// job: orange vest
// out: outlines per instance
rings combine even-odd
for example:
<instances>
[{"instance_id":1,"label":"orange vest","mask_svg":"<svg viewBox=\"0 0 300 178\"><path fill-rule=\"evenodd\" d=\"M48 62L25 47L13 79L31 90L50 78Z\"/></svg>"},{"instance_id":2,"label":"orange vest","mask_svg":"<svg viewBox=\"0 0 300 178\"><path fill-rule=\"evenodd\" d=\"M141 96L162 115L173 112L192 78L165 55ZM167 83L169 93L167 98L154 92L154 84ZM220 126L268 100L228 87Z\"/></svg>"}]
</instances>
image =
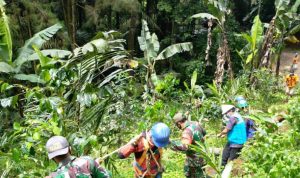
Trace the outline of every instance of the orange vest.
<instances>
[{"instance_id":1,"label":"orange vest","mask_svg":"<svg viewBox=\"0 0 300 178\"><path fill-rule=\"evenodd\" d=\"M152 151L148 141L147 138L142 137L142 141L144 145L144 150L141 157L139 159L135 159L134 166L134 170L136 173L138 175L146 178L147 177L151 178L155 176L156 175L156 171L152 170L151 167L152 167L151 163L153 160L158 168L158 171L161 171L161 165L160 160L162 156L162 148L158 148L158 149L155 153L153 152ZM145 169L144 170L144 166L141 165L145 165L145 163L147 168Z\"/></svg>"},{"instance_id":2,"label":"orange vest","mask_svg":"<svg viewBox=\"0 0 300 178\"><path fill-rule=\"evenodd\" d=\"M286 75L286 83L287 87L291 88L295 87L296 83L297 85L298 80L298 76L296 75L292 76L288 75L287 77Z\"/></svg>"}]
</instances>

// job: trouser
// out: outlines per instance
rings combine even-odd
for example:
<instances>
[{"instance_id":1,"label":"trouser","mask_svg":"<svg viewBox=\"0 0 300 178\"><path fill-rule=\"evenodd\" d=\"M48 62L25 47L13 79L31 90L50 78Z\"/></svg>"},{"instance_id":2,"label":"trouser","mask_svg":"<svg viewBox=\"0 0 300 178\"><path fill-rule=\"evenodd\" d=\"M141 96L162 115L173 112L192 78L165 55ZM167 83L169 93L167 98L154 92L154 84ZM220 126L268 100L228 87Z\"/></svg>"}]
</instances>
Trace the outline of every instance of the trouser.
<instances>
[{"instance_id":1,"label":"trouser","mask_svg":"<svg viewBox=\"0 0 300 178\"><path fill-rule=\"evenodd\" d=\"M228 160L230 161L236 159L239 155L240 152L242 148L243 147L239 148L231 148L229 143L227 143L224 148L223 150L222 157L222 166L225 166L226 165Z\"/></svg>"},{"instance_id":2,"label":"trouser","mask_svg":"<svg viewBox=\"0 0 300 178\"><path fill-rule=\"evenodd\" d=\"M162 178L162 173L160 172L155 175L156 176L150 175L152 176L148 175L141 178ZM140 178L140 176L135 175L135 178Z\"/></svg>"},{"instance_id":3,"label":"trouser","mask_svg":"<svg viewBox=\"0 0 300 178\"><path fill-rule=\"evenodd\" d=\"M203 165L203 161L202 157L201 159L195 159L187 158L185 162L184 171L184 175L185 173L186 178L205 178L205 176L204 171L202 167L205 165Z\"/></svg>"},{"instance_id":4,"label":"trouser","mask_svg":"<svg viewBox=\"0 0 300 178\"><path fill-rule=\"evenodd\" d=\"M184 169L185 174L186 178L205 178L204 169L203 171L202 167L195 167L185 166Z\"/></svg>"},{"instance_id":5,"label":"trouser","mask_svg":"<svg viewBox=\"0 0 300 178\"><path fill-rule=\"evenodd\" d=\"M286 87L286 94L290 96L292 96L294 92L294 87Z\"/></svg>"}]
</instances>

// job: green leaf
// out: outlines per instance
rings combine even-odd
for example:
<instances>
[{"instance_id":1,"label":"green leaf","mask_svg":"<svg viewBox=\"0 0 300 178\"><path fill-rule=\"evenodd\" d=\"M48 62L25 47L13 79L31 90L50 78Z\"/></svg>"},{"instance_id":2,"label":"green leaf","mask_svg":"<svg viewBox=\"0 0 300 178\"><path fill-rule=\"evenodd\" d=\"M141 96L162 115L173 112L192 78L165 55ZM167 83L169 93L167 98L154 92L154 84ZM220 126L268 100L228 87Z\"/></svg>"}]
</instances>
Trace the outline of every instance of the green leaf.
<instances>
[{"instance_id":1,"label":"green leaf","mask_svg":"<svg viewBox=\"0 0 300 178\"><path fill-rule=\"evenodd\" d=\"M51 76L49 70L43 70L40 75L41 79L45 81L45 82L49 82L51 80Z\"/></svg>"},{"instance_id":2,"label":"green leaf","mask_svg":"<svg viewBox=\"0 0 300 178\"><path fill-rule=\"evenodd\" d=\"M40 140L40 134L38 132L34 132L33 137L33 139L37 141L38 140Z\"/></svg>"},{"instance_id":3,"label":"green leaf","mask_svg":"<svg viewBox=\"0 0 300 178\"><path fill-rule=\"evenodd\" d=\"M290 1L291 0L275 0L275 5L276 9L284 8L285 7L289 5Z\"/></svg>"},{"instance_id":4,"label":"green leaf","mask_svg":"<svg viewBox=\"0 0 300 178\"><path fill-rule=\"evenodd\" d=\"M0 62L11 62L12 60L12 41L9 26L8 19L5 13L5 9L4 8L5 2L2 0L0 2L0 40Z\"/></svg>"},{"instance_id":5,"label":"green leaf","mask_svg":"<svg viewBox=\"0 0 300 178\"><path fill-rule=\"evenodd\" d=\"M5 62L0 62L0 74L1 72L6 73L11 73L15 71L15 70L12 66Z\"/></svg>"},{"instance_id":6,"label":"green leaf","mask_svg":"<svg viewBox=\"0 0 300 178\"><path fill-rule=\"evenodd\" d=\"M25 74L18 74L14 75L14 78L20 80L29 81L33 83L39 83L44 84L45 82L45 81L41 79L38 75L32 74L27 74L29 75Z\"/></svg>"},{"instance_id":7,"label":"green leaf","mask_svg":"<svg viewBox=\"0 0 300 178\"><path fill-rule=\"evenodd\" d=\"M52 58L57 58L61 59L71 55L72 54L71 52L66 50L52 49L48 49L46 50L42 50L40 51L43 56L50 56ZM38 54L36 53L33 54L29 56L27 61L35 61L40 59ZM59 62L58 60L54 62Z\"/></svg>"},{"instance_id":8,"label":"green leaf","mask_svg":"<svg viewBox=\"0 0 300 178\"><path fill-rule=\"evenodd\" d=\"M34 45L32 45L33 48L37 55L38 55L41 66L43 67L47 66L50 61L51 63L51 59L43 55L39 49Z\"/></svg>"},{"instance_id":9,"label":"green leaf","mask_svg":"<svg viewBox=\"0 0 300 178\"><path fill-rule=\"evenodd\" d=\"M300 24L299 24L295 26L289 31L289 34L293 35L299 32L300 32ZM299 0L299 1L300 1L300 0Z\"/></svg>"},{"instance_id":10,"label":"green leaf","mask_svg":"<svg viewBox=\"0 0 300 178\"><path fill-rule=\"evenodd\" d=\"M61 30L62 26L60 24L56 24L43 30L37 33L31 38L25 42L25 45L21 48L19 50L19 54L16 60L15 62L14 60L14 64L19 70L21 66L21 65L28 60L28 57L34 53L34 50L32 46L35 45L39 50L42 46L42 45L55 35L60 28Z\"/></svg>"},{"instance_id":11,"label":"green leaf","mask_svg":"<svg viewBox=\"0 0 300 178\"><path fill-rule=\"evenodd\" d=\"M12 86L7 83L3 83L1 86L1 92L3 92L7 89L11 87Z\"/></svg>"},{"instance_id":12,"label":"green leaf","mask_svg":"<svg viewBox=\"0 0 300 178\"><path fill-rule=\"evenodd\" d=\"M197 79L197 72L196 69L193 73L191 80L191 90L194 90Z\"/></svg>"},{"instance_id":13,"label":"green leaf","mask_svg":"<svg viewBox=\"0 0 300 178\"><path fill-rule=\"evenodd\" d=\"M0 99L1 106L4 108L11 106L13 98L14 97L10 97L6 98Z\"/></svg>"},{"instance_id":14,"label":"green leaf","mask_svg":"<svg viewBox=\"0 0 300 178\"><path fill-rule=\"evenodd\" d=\"M178 53L179 53L192 50L193 48L193 47L192 43L188 42L184 43L180 43L169 46L166 48L157 56L155 60L163 60L168 58Z\"/></svg>"},{"instance_id":15,"label":"green leaf","mask_svg":"<svg viewBox=\"0 0 300 178\"><path fill-rule=\"evenodd\" d=\"M87 54L89 52L94 52L95 48L96 49L98 53L104 53L108 46L106 45L108 45L106 40L102 39L96 39L98 40L94 40L86 44L82 47L81 48L83 54Z\"/></svg>"},{"instance_id":16,"label":"green leaf","mask_svg":"<svg viewBox=\"0 0 300 178\"><path fill-rule=\"evenodd\" d=\"M298 9L300 5L300 0L296 0L295 4L292 6L291 12L296 13L297 13Z\"/></svg>"},{"instance_id":17,"label":"green leaf","mask_svg":"<svg viewBox=\"0 0 300 178\"><path fill-rule=\"evenodd\" d=\"M197 14L196 14L190 17L193 18L200 18L205 19L203 18L212 19L218 20L219 19L211 14L207 13L199 13Z\"/></svg>"},{"instance_id":18,"label":"green leaf","mask_svg":"<svg viewBox=\"0 0 300 178\"><path fill-rule=\"evenodd\" d=\"M252 38L249 34L243 33L240 35L246 40L247 40L248 43L251 44L252 47L253 43Z\"/></svg>"},{"instance_id":19,"label":"green leaf","mask_svg":"<svg viewBox=\"0 0 300 178\"><path fill-rule=\"evenodd\" d=\"M153 46L154 51L157 53L159 51L160 47L160 46L157 35L154 33L153 33L151 38L151 42Z\"/></svg>"},{"instance_id":20,"label":"green leaf","mask_svg":"<svg viewBox=\"0 0 300 178\"><path fill-rule=\"evenodd\" d=\"M13 125L14 130L20 130L21 128L20 123L16 122L14 122Z\"/></svg>"},{"instance_id":21,"label":"green leaf","mask_svg":"<svg viewBox=\"0 0 300 178\"><path fill-rule=\"evenodd\" d=\"M256 47L256 45L260 36L262 36L263 32L263 29L262 24L258 15L254 18L252 29L251 27L251 31L252 45L252 50L253 52Z\"/></svg>"},{"instance_id":22,"label":"green leaf","mask_svg":"<svg viewBox=\"0 0 300 178\"><path fill-rule=\"evenodd\" d=\"M257 48L254 52L255 53L250 53L247 58L246 60L246 64L247 64L252 61L254 56L255 56L257 52Z\"/></svg>"},{"instance_id":23,"label":"green leaf","mask_svg":"<svg viewBox=\"0 0 300 178\"><path fill-rule=\"evenodd\" d=\"M21 159L21 151L16 148L13 148L12 153L12 157L15 162L19 162Z\"/></svg>"}]
</instances>

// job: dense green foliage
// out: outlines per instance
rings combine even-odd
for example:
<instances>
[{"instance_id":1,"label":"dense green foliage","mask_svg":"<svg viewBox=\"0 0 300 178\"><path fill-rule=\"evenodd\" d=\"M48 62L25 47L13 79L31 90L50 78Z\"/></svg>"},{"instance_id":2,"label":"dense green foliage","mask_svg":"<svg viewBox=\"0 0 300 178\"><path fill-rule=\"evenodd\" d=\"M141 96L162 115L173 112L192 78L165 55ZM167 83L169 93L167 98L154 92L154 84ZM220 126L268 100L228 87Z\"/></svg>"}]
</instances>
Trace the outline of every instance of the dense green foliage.
<instances>
[{"instance_id":1,"label":"dense green foliage","mask_svg":"<svg viewBox=\"0 0 300 178\"><path fill-rule=\"evenodd\" d=\"M205 145L194 148L204 156L208 165L207 173L217 177L221 175L220 158L210 153L209 148L222 148L227 140L215 137L222 128L220 105L226 103L234 104L235 95L244 95L250 103L250 116L257 124L257 133L254 139L248 142L238 162L233 164L232 177L299 177L300 120L299 89L294 98L288 100L284 93L284 85L279 72L281 51L295 39L300 32L299 0L261 0L249 2L245 0L174 0L57 0L11 1L0 0L0 119L0 177L44 177L55 169L55 163L48 159L45 147L46 140L55 135L66 135L72 146L72 151L75 156L88 155L95 157L101 157L120 147L140 132L150 128L153 123L160 121L170 126L172 139L179 139L181 133L172 122L173 115L178 111L189 111L192 120L200 121L208 133ZM166 170L164 177L183 177L183 170L184 155L166 149L163 160ZM112 172L115 177L132 177L131 166L132 157L121 161L114 155L103 161L102 165ZM283 126L273 121L276 115L284 115L285 121Z\"/></svg>"}]
</instances>

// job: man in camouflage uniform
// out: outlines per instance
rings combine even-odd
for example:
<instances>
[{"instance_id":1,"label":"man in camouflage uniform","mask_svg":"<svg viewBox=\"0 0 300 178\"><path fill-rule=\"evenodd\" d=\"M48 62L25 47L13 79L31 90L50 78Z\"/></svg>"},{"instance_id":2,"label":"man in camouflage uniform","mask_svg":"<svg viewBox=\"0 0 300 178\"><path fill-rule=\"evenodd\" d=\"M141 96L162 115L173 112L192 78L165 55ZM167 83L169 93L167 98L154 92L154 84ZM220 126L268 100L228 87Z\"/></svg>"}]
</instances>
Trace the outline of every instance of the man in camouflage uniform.
<instances>
[{"instance_id":1,"label":"man in camouflage uniform","mask_svg":"<svg viewBox=\"0 0 300 178\"><path fill-rule=\"evenodd\" d=\"M89 157L82 157L78 158L71 156L70 147L68 142L65 137L59 136L54 136L49 139L46 144L46 148L48 152L48 155L49 159L53 159L58 165L58 167L55 172L52 173L48 176L45 178L110 178L109 174L106 170L99 166L99 164L95 161Z\"/></svg>"},{"instance_id":2,"label":"man in camouflage uniform","mask_svg":"<svg viewBox=\"0 0 300 178\"><path fill-rule=\"evenodd\" d=\"M181 141L171 141L171 149L175 151L180 151L185 152L187 157L186 158L184 169L185 175L188 178L200 178L205 177L204 171L202 168L204 165L203 157L202 159L199 154L189 148L189 145L196 145L196 142L204 142L205 131L200 125L198 122L190 121L187 120L187 116L180 112L179 112L173 118L176 125L179 129L183 130L182 134Z\"/></svg>"}]
</instances>

